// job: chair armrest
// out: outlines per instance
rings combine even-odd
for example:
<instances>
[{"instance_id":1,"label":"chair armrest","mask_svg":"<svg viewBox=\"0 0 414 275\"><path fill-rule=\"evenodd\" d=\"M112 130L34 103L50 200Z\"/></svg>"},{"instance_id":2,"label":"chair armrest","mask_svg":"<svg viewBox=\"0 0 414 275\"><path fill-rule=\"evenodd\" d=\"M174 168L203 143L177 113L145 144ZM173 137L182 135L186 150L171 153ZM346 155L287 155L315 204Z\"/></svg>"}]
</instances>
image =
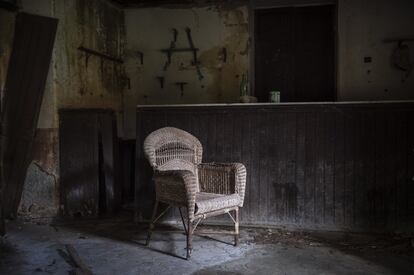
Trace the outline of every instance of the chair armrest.
<instances>
[{"instance_id":1,"label":"chair armrest","mask_svg":"<svg viewBox=\"0 0 414 275\"><path fill-rule=\"evenodd\" d=\"M173 170L171 171L155 171L153 178L155 184L156 196L159 201L178 206L183 206L187 207L188 213L190 219L194 218L195 202L196 195L197 189L197 179L194 173L190 171L186 170Z\"/></svg>"},{"instance_id":2,"label":"chair armrest","mask_svg":"<svg viewBox=\"0 0 414 275\"><path fill-rule=\"evenodd\" d=\"M243 206L244 198L245 194L246 178L247 173L244 165L240 163L203 163L198 165L198 172L200 191L204 192L220 194L230 194L237 193L240 197L240 202L239 207Z\"/></svg>"}]
</instances>

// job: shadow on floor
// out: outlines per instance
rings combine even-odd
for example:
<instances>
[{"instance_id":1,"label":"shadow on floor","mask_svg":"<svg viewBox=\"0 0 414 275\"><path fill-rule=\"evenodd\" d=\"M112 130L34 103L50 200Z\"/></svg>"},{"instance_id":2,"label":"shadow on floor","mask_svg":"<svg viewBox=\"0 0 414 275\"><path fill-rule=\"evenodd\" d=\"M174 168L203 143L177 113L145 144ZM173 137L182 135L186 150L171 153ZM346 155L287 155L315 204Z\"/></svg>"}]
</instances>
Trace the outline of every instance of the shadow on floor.
<instances>
[{"instance_id":1,"label":"shadow on floor","mask_svg":"<svg viewBox=\"0 0 414 275\"><path fill-rule=\"evenodd\" d=\"M313 232L289 231L274 229L262 229L242 228L241 241L251 243L257 245L277 245L288 248L303 249L317 247L326 247L330 251L340 251L347 255L351 255L382 266L398 274L409 274L414 268L414 244L412 236L407 236L392 234L365 234L334 232ZM147 224L133 224L131 217L124 217L119 219L109 219L57 224L54 226L69 228L76 230L83 233L141 246L145 247L145 243ZM161 249L151 245L145 248L153 251L185 260L184 255L177 255L174 242L179 241L185 243L185 236L179 227L158 224L156 227L157 234L153 235L152 242L158 242L162 241L166 245ZM231 240L215 236L201 236L207 240L216 241L231 245ZM226 270L220 270L220 274L226 274Z\"/></svg>"},{"instance_id":2,"label":"shadow on floor","mask_svg":"<svg viewBox=\"0 0 414 275\"><path fill-rule=\"evenodd\" d=\"M184 231L182 227L159 223L156 226L149 246L145 246L148 224L146 223L134 223L131 216L122 216L118 218L96 219L72 221L68 222L62 221L51 224L55 229L62 228L81 232L80 238L85 238L89 235L105 238L133 245L138 245L146 249L181 259L186 260L185 256L175 253L177 248L175 243L180 242L185 246L186 241ZM231 246L233 246L233 237L229 238L225 236L220 237L215 235L213 236L195 234L194 239L200 238L211 241L217 242ZM163 242L164 244L161 250L152 244L158 242ZM200 228L209 229L212 227L200 225Z\"/></svg>"}]
</instances>

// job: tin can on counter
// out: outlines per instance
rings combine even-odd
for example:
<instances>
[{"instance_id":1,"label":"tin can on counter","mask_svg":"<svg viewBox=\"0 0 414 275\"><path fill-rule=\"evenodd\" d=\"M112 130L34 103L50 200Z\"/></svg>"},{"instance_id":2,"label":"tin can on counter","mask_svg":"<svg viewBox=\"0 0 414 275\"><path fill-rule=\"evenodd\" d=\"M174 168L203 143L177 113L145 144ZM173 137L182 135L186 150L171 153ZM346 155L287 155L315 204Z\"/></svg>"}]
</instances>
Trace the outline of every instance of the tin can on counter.
<instances>
[{"instance_id":1,"label":"tin can on counter","mask_svg":"<svg viewBox=\"0 0 414 275\"><path fill-rule=\"evenodd\" d=\"M280 102L280 91L270 91L269 94L269 101L272 102L276 103Z\"/></svg>"}]
</instances>

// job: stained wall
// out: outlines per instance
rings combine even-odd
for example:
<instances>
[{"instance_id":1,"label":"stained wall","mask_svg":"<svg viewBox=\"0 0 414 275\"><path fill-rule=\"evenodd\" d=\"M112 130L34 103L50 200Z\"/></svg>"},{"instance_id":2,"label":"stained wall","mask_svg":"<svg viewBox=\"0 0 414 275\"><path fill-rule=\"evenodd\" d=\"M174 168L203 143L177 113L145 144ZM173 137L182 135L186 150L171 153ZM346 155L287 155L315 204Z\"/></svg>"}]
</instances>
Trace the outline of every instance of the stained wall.
<instances>
[{"instance_id":1,"label":"stained wall","mask_svg":"<svg viewBox=\"0 0 414 275\"><path fill-rule=\"evenodd\" d=\"M42 203L40 196L32 196L24 206L26 210L32 205L53 205L50 212L53 216L59 206L58 193L59 185L58 108L107 108L115 110L118 120L118 135L122 138L135 138L135 104L213 103L238 102L241 76L246 74L251 64L249 53L252 45L249 40L249 26L253 19L246 2L222 5L211 4L123 9L108 0L41 0L35 1L21 0L21 11L59 18L59 24L52 61L38 124L33 162L28 172L27 181L32 191L26 191L25 197L35 190L46 190L53 203ZM412 73L407 75L393 66L391 57L396 44L382 42L387 38L412 36L414 2L406 0L387 1L361 0L338 0L338 58L337 86L339 100L373 100L414 99L414 77ZM14 13L0 9L0 89L4 86L5 75L12 42L14 22ZM190 52L174 53L170 65L164 70L167 55L160 51L169 47L174 37L172 29L178 30L176 48L187 48L189 44L185 30L189 26L195 47L199 49L198 54L200 77ZM257 7L274 7L292 5L323 3L328 1L277 1L261 0ZM122 65L80 52L78 46L86 47L124 60ZM186 82L183 92L175 82ZM165 77L163 89L157 77ZM364 57L371 57L371 62L365 64ZM138 52L144 53L142 65ZM414 50L413 42L408 42L409 47Z\"/></svg>"},{"instance_id":2,"label":"stained wall","mask_svg":"<svg viewBox=\"0 0 414 275\"><path fill-rule=\"evenodd\" d=\"M249 63L248 53L249 47L248 16L248 10L246 6L225 6L212 5L206 7L192 6L188 7L127 9L125 13L126 37L126 71L131 80L131 89L125 89L124 105L126 114L124 122L125 137L135 137L135 132L134 112L137 104L217 103L225 103L238 102L240 93L240 85L243 73L247 75ZM168 49L174 39L174 28L178 33L175 44L175 48L189 48L190 44L185 28L190 28L194 47L199 49L197 56L199 62L198 69L194 62L192 52L174 52L171 57L171 64L166 67L167 55L162 49ZM162 88L158 77L164 77L164 84ZM182 90L176 82L186 82ZM142 65L138 52L142 52L144 56Z\"/></svg>"},{"instance_id":3,"label":"stained wall","mask_svg":"<svg viewBox=\"0 0 414 275\"><path fill-rule=\"evenodd\" d=\"M29 1L23 0L20 7L21 11L40 15L58 18L59 20L53 55L42 105L36 135L32 163L28 170L20 210L20 214L28 218L47 218L55 216L60 206L59 197L59 143L58 130L59 126L58 109L63 108L102 108L115 110L120 122L122 115L122 98L123 88L126 82L123 64L113 62L104 58L86 54L77 48L82 47L87 48L115 58L122 59L124 44L124 21L123 10L109 1L103 0L94 0L90 1L76 0L57 1L53 0ZM14 16L10 16L10 25L14 26ZM121 136L122 128L122 122L119 131Z\"/></svg>"},{"instance_id":4,"label":"stained wall","mask_svg":"<svg viewBox=\"0 0 414 275\"><path fill-rule=\"evenodd\" d=\"M392 39L414 38L414 2L407 0L397 0L393 1L381 0L338 0L338 100L344 101L351 100L399 100L414 99L414 72L399 70L393 63L393 53L399 42L387 43L383 40ZM414 68L414 41L402 42L409 47L411 68ZM371 62L366 62L365 57L371 58Z\"/></svg>"}]
</instances>

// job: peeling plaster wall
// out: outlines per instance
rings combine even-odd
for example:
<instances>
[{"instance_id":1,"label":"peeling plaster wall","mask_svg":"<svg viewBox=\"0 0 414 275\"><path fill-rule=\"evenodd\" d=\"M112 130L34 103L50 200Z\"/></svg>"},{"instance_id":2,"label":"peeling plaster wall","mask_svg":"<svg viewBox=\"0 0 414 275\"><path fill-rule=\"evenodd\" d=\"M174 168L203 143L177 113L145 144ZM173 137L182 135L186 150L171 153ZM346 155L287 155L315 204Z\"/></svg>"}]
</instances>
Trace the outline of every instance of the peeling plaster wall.
<instances>
[{"instance_id":1,"label":"peeling plaster wall","mask_svg":"<svg viewBox=\"0 0 414 275\"><path fill-rule=\"evenodd\" d=\"M59 199L59 172L58 133L57 129L50 128L46 129L38 128L34 140L32 162L27 172L20 207L19 214L28 218L50 218L56 215L58 211Z\"/></svg>"},{"instance_id":2,"label":"peeling plaster wall","mask_svg":"<svg viewBox=\"0 0 414 275\"><path fill-rule=\"evenodd\" d=\"M82 46L105 54L119 58L123 57L125 31L123 10L113 4L108 0L66 0L62 1L52 0L42 0L36 1L22 0L22 11L30 13L58 18L59 20L53 56L38 124L38 128L58 128L58 108L107 108L116 110L119 116L122 112L122 93L125 82L124 66L93 55L88 55L78 50L78 47Z\"/></svg>"},{"instance_id":3,"label":"peeling plaster wall","mask_svg":"<svg viewBox=\"0 0 414 275\"><path fill-rule=\"evenodd\" d=\"M124 66L92 55L87 58L85 53L78 51L78 47L82 46L115 57L122 58L124 45L124 11L107 0L92 0L88 1L80 0L41 0L37 1L23 0L21 4L21 11L34 14L58 18L59 20L53 55L39 118L34 144L33 160L27 173L20 210L20 214L29 218L51 217L57 214L59 203L59 166L58 109L63 108L106 108L115 110L120 121L122 114L122 94L125 81ZM118 133L122 134L121 126ZM12 23L14 27L14 14Z\"/></svg>"},{"instance_id":4,"label":"peeling plaster wall","mask_svg":"<svg viewBox=\"0 0 414 275\"><path fill-rule=\"evenodd\" d=\"M11 52L13 42L15 14L6 10L0 9L0 95L3 96L3 92L7 73L8 64Z\"/></svg>"},{"instance_id":5,"label":"peeling plaster wall","mask_svg":"<svg viewBox=\"0 0 414 275\"><path fill-rule=\"evenodd\" d=\"M27 175L27 182L21 210L32 210L31 216L36 216L56 213L58 205L59 164L58 113L58 108L114 108L118 117L119 136L126 138L135 138L135 104L159 104L237 102L242 74L246 74L249 67L249 51L248 10L247 6L236 6L196 5L185 7L128 9L124 11L107 0L21 0L21 7L24 12L59 18L59 25L50 70L40 114L35 142L33 161ZM404 73L392 68L391 57L395 44L385 44L381 41L386 38L412 35L414 2L405 0L388 1L384 0L338 0L338 100L414 99L414 73L404 80ZM0 9L0 88L3 88L13 35L14 13ZM186 26L191 28L194 44L199 50L200 69L204 79L199 80L190 52L173 54L171 65L164 71L166 55L159 50L168 48L173 37L172 27L179 31L176 47L189 47L185 31ZM91 55L86 62L86 55L77 49L80 45L125 60L124 67ZM36 190L47 190L47 202L38 197L27 194L39 194ZM182 96L180 89L174 82L188 82ZM288 5L301 1L265 1ZM164 89L160 88L157 76L165 77ZM144 65L140 64L137 50L144 53ZM372 56L372 63L363 63L364 56ZM222 48L227 49L227 61L223 60ZM130 78L131 89L126 86L126 77ZM410 41L409 46L414 51L414 43Z\"/></svg>"},{"instance_id":6,"label":"peeling plaster wall","mask_svg":"<svg viewBox=\"0 0 414 275\"><path fill-rule=\"evenodd\" d=\"M339 0L338 7L339 59L338 100L344 101L351 100L383 100L414 99L414 72L407 77L404 72L396 69L392 63L392 53L398 43L384 43L383 40L389 38L414 37L414 1L404 0L389 1L385 0ZM406 43L411 48L411 61L414 66L414 41ZM372 63L364 63L364 57L372 57Z\"/></svg>"},{"instance_id":7,"label":"peeling plaster wall","mask_svg":"<svg viewBox=\"0 0 414 275\"><path fill-rule=\"evenodd\" d=\"M127 41L126 52L126 71L131 80L131 89L125 89L125 95L124 99L125 113L124 128L126 137L135 138L135 109L137 104L162 104L239 102L241 76L248 73L248 37L248 11L246 6L236 7L226 7L210 6L208 7L170 8L158 8L126 9L125 14L126 36ZM186 26L190 28L195 47L200 49L198 53L200 68L203 79L199 79L196 67L192 64L193 58L191 52L173 53L171 63L165 71L164 66L167 60L167 55L159 50L168 48L173 38L172 28L178 29L176 48L188 48L189 44L185 30ZM157 76L165 77L164 89L162 89ZM182 92L175 82L187 82ZM137 51L145 53L142 66ZM223 47L228 53L224 62Z\"/></svg>"},{"instance_id":8,"label":"peeling plaster wall","mask_svg":"<svg viewBox=\"0 0 414 275\"><path fill-rule=\"evenodd\" d=\"M77 0L56 2L56 14L61 20L61 29L56 40L61 49L56 53L55 60L56 79L57 103L57 108L109 108L120 112L122 105L122 92L124 81L123 65L97 56L85 54L77 49L81 46L118 58L122 58L124 39L124 22L123 11L105 0L95 0L89 1Z\"/></svg>"},{"instance_id":9,"label":"peeling plaster wall","mask_svg":"<svg viewBox=\"0 0 414 275\"><path fill-rule=\"evenodd\" d=\"M19 214L21 217L30 219L35 218L40 222L42 218L48 220L56 216L57 212L56 201L56 193L55 189L56 183L56 175L45 172L40 165L35 162L32 162L29 167L27 172L28 176L26 179L19 210Z\"/></svg>"}]
</instances>

